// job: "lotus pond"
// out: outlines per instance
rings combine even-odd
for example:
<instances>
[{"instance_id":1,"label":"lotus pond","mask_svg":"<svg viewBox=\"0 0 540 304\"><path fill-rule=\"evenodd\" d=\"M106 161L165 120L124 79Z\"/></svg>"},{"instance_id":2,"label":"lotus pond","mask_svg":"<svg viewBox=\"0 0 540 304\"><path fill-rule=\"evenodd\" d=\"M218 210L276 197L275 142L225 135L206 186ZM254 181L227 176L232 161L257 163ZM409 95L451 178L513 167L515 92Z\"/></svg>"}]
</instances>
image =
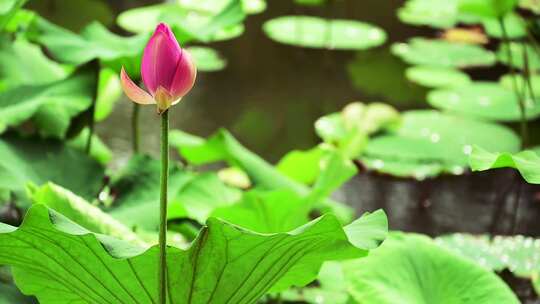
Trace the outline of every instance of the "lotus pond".
<instances>
[{"instance_id":1,"label":"lotus pond","mask_svg":"<svg viewBox=\"0 0 540 304\"><path fill-rule=\"evenodd\" d=\"M173 0L0 0L0 304L57 303L173 304L196 303L246 304L250 303L377 304L540 303L540 111L540 0Z\"/></svg>"}]
</instances>

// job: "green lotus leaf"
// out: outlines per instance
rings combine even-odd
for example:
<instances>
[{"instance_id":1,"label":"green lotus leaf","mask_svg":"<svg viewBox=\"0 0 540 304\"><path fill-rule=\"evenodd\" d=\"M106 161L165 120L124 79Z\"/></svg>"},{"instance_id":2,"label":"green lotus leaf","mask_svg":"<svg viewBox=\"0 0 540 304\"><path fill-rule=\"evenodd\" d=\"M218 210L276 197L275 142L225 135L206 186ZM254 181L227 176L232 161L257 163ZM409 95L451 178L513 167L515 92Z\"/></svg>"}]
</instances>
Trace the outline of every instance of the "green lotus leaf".
<instances>
[{"instance_id":1,"label":"green lotus leaf","mask_svg":"<svg viewBox=\"0 0 540 304\"><path fill-rule=\"evenodd\" d=\"M156 25L160 22L166 22L170 24L177 38L181 42L187 42L195 39L206 42L232 39L237 37L242 34L244 29L241 23L245 17L245 13L243 9L243 3L239 0L228 1L226 6L221 6L219 11L216 6L211 10L192 10L177 4L170 3L153 5L131 9L123 12L119 15L117 21L120 26L126 30L136 33L149 33L154 31ZM191 2L198 6L199 2Z\"/></svg>"},{"instance_id":2,"label":"green lotus leaf","mask_svg":"<svg viewBox=\"0 0 540 304\"><path fill-rule=\"evenodd\" d=\"M360 235L341 227L334 216L326 215L288 233L270 234L257 234L214 218L210 219L192 245L185 251L172 247L167 248L169 297L170 303L254 303L270 290L279 291L294 285L301 286L312 281L324 261L364 257L368 249L356 245L364 243L366 239L373 239L372 235ZM94 234L70 221L60 214L37 203L30 209L20 229L0 223L0 264L11 266L18 286L25 294L33 294L43 303L55 303L59 299L77 302L108 303L113 300L128 303L157 302L157 245L148 249L133 246L106 236ZM352 226L364 225L362 218L350 224Z\"/></svg>"},{"instance_id":3,"label":"green lotus leaf","mask_svg":"<svg viewBox=\"0 0 540 304\"><path fill-rule=\"evenodd\" d=\"M496 54L499 61L507 65L510 65L516 68L521 69L525 69L525 64L527 61L528 66L531 71L536 71L540 70L540 55L535 51L534 47L528 44L512 42L511 41L509 49L506 44L500 44ZM510 55L511 59L509 61L508 52L508 48L510 51Z\"/></svg>"},{"instance_id":4,"label":"green lotus leaf","mask_svg":"<svg viewBox=\"0 0 540 304\"><path fill-rule=\"evenodd\" d=\"M473 261L479 265L490 270L499 271L507 269L517 276L524 278L535 279L540 273L540 240L535 238L521 235L505 236L498 236L490 237L486 235L475 235L459 233L440 236L436 239L437 243L446 248L456 253Z\"/></svg>"},{"instance_id":5,"label":"green lotus leaf","mask_svg":"<svg viewBox=\"0 0 540 304\"><path fill-rule=\"evenodd\" d=\"M472 81L468 74L453 68L440 67L434 66L414 66L406 69L406 77L411 81L427 87L435 88L448 87L457 87L468 84Z\"/></svg>"},{"instance_id":6,"label":"green lotus leaf","mask_svg":"<svg viewBox=\"0 0 540 304\"><path fill-rule=\"evenodd\" d=\"M518 0L459 0L459 11L463 12L477 16L481 18L497 18L502 17L511 12L518 4Z\"/></svg>"},{"instance_id":7,"label":"green lotus leaf","mask_svg":"<svg viewBox=\"0 0 540 304\"><path fill-rule=\"evenodd\" d=\"M268 37L278 42L302 47L344 50L360 50L375 47L383 44L386 40L386 34L382 29L370 24L352 20L328 19L306 16L282 16L268 21L264 24L263 29Z\"/></svg>"},{"instance_id":8,"label":"green lotus leaf","mask_svg":"<svg viewBox=\"0 0 540 304\"><path fill-rule=\"evenodd\" d=\"M428 95L428 102L436 108L461 115L497 121L518 121L522 118L518 99L514 92L503 87L495 82L474 82L470 84L458 87L437 90L431 91ZM525 111L527 119L533 119L540 116L540 103L529 98L525 100Z\"/></svg>"},{"instance_id":9,"label":"green lotus leaf","mask_svg":"<svg viewBox=\"0 0 540 304\"><path fill-rule=\"evenodd\" d=\"M34 139L23 139L12 136L3 136L0 142L0 189L10 191L16 194L17 201L25 201L26 195L26 186L28 182L40 185L51 181L82 196L86 199L91 200L98 194L103 182L104 173L101 165L89 157L83 152L72 148L58 141Z\"/></svg>"},{"instance_id":10,"label":"green lotus leaf","mask_svg":"<svg viewBox=\"0 0 540 304\"><path fill-rule=\"evenodd\" d=\"M482 171L499 168L508 168L506 167L517 169L521 175L528 183L535 184L540 184L540 157L536 152L529 150L522 151L518 153L498 152L493 153L483 149L482 146L475 146L470 156L470 166L473 171Z\"/></svg>"},{"instance_id":11,"label":"green lotus leaf","mask_svg":"<svg viewBox=\"0 0 540 304\"><path fill-rule=\"evenodd\" d=\"M347 288L355 301L362 303L372 304L401 303L405 304L436 303L520 303L510 289L497 275L469 260L453 253L437 245L430 238L420 235L395 233L390 235L381 247L371 252L368 259L348 261L344 262L343 269L347 283Z\"/></svg>"},{"instance_id":12,"label":"green lotus leaf","mask_svg":"<svg viewBox=\"0 0 540 304\"><path fill-rule=\"evenodd\" d=\"M96 87L97 75L91 65L85 65L71 75L67 78L44 84L30 85L23 85L0 93L0 125L4 125L10 127L15 127L27 122L32 122L43 137L47 137L64 138L67 132L73 118L87 109L91 106Z\"/></svg>"},{"instance_id":13,"label":"green lotus leaf","mask_svg":"<svg viewBox=\"0 0 540 304\"><path fill-rule=\"evenodd\" d=\"M482 46L460 43L454 43L443 40L428 39L415 37L409 40L409 43L397 43L392 46L392 53L408 63L414 65L423 65L460 68L487 66L495 65L496 57L492 52L481 47Z\"/></svg>"},{"instance_id":14,"label":"green lotus leaf","mask_svg":"<svg viewBox=\"0 0 540 304\"><path fill-rule=\"evenodd\" d=\"M504 16L503 20L505 28L508 38L512 39L521 38L527 35L527 31L525 21L518 15L514 13ZM503 38L503 32L501 27L500 20L496 18L483 19L483 25L486 32L489 36L497 38Z\"/></svg>"},{"instance_id":15,"label":"green lotus leaf","mask_svg":"<svg viewBox=\"0 0 540 304\"><path fill-rule=\"evenodd\" d=\"M509 128L496 124L443 113L432 110L414 110L402 113L402 122L400 126L383 134L371 139L360 159L367 167L376 171L402 177L414 177L420 179L437 175L441 173L461 174L468 163L469 155L472 151L474 145L488 145L495 150L518 152L520 144L519 137ZM494 136L499 140L493 141Z\"/></svg>"},{"instance_id":16,"label":"green lotus leaf","mask_svg":"<svg viewBox=\"0 0 540 304\"><path fill-rule=\"evenodd\" d=\"M211 48L205 47L189 47L187 49L192 56L195 63L198 71L209 72L218 71L223 69L227 66L227 61L219 54L217 50Z\"/></svg>"}]
</instances>

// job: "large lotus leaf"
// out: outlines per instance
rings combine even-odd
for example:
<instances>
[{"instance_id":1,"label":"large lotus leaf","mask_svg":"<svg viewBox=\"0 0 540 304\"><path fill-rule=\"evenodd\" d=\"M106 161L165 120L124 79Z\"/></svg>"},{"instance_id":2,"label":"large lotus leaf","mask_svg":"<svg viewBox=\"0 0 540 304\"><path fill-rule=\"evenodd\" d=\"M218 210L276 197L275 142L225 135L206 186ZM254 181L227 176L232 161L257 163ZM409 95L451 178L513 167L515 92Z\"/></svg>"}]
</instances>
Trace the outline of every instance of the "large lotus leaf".
<instances>
[{"instance_id":1,"label":"large lotus leaf","mask_svg":"<svg viewBox=\"0 0 540 304\"><path fill-rule=\"evenodd\" d=\"M497 121L519 121L521 117L519 102L515 92L507 89L495 82L473 82L472 84L452 88L435 90L430 92L428 96L428 102L433 106L437 108L461 115ZM540 116L540 102L529 99L525 99L525 104L526 118L533 119Z\"/></svg>"},{"instance_id":2,"label":"large lotus leaf","mask_svg":"<svg viewBox=\"0 0 540 304\"><path fill-rule=\"evenodd\" d=\"M510 167L518 170L521 175L528 183L535 184L540 184L540 156L535 152L530 150L522 151L518 153L496 152L495 153L487 151L475 145L470 156L470 166L473 171L483 171L493 169Z\"/></svg>"},{"instance_id":3,"label":"large lotus leaf","mask_svg":"<svg viewBox=\"0 0 540 304\"><path fill-rule=\"evenodd\" d=\"M527 31L525 22L518 14L513 13L506 15L503 19L504 25L508 38L516 39L517 38L521 38L527 35ZM489 18L483 20L483 25L487 34L492 37L499 38L503 38L503 31L501 25L501 21L497 18Z\"/></svg>"},{"instance_id":4,"label":"large lotus leaf","mask_svg":"<svg viewBox=\"0 0 540 304\"><path fill-rule=\"evenodd\" d=\"M160 191L159 187L160 165L159 161L148 156L142 155L134 155L124 167L112 176L110 185L112 193L115 197L113 205L106 211L115 218L129 227L151 231L157 231L159 226L159 213L154 211L159 210L159 199ZM171 166L169 174L169 182L168 193L169 201L171 201L181 188L185 186L194 176L191 172L182 170L176 166Z\"/></svg>"},{"instance_id":5,"label":"large lotus leaf","mask_svg":"<svg viewBox=\"0 0 540 304\"><path fill-rule=\"evenodd\" d=\"M433 110L416 110L403 113L401 126L392 131L372 139L361 157L361 161L371 168L381 172L399 176L412 176L420 178L436 175L442 171L457 174L461 173L468 164L468 157L472 150L474 145L487 145L495 151L508 151L515 152L519 150L520 142L519 137L507 127L496 124L438 112ZM495 142L493 138L499 139Z\"/></svg>"},{"instance_id":6,"label":"large lotus leaf","mask_svg":"<svg viewBox=\"0 0 540 304\"><path fill-rule=\"evenodd\" d=\"M54 82L38 85L23 85L0 93L0 125L12 127L18 126L25 122L30 121L34 124L40 134L45 137L50 137L63 138L66 134L72 118L89 108L92 103L92 99L95 93L97 77L96 73L90 65L87 65L78 70L66 79L62 79Z\"/></svg>"},{"instance_id":7,"label":"large lotus leaf","mask_svg":"<svg viewBox=\"0 0 540 304\"><path fill-rule=\"evenodd\" d=\"M468 74L453 68L433 66L414 66L406 69L406 77L411 81L427 87L435 88L448 87L459 87L470 83L471 79Z\"/></svg>"},{"instance_id":8,"label":"large lotus leaf","mask_svg":"<svg viewBox=\"0 0 540 304\"><path fill-rule=\"evenodd\" d=\"M520 303L508 286L492 272L435 244L431 239L420 235L395 233L389 236L381 247L371 252L368 259L348 261L344 263L343 268L347 282L347 288L354 299L362 303L371 304L399 303L406 304L457 303L510 303Z\"/></svg>"},{"instance_id":9,"label":"large lotus leaf","mask_svg":"<svg viewBox=\"0 0 540 304\"><path fill-rule=\"evenodd\" d=\"M499 61L507 65L510 65L516 68L521 69L525 69L525 63L527 63L530 70L534 70L535 71L540 70L540 55L536 52L534 47L528 44L519 43L511 42L509 47L505 44L500 44L496 54ZM509 61L508 52L508 48L510 51L510 55L511 59Z\"/></svg>"},{"instance_id":10,"label":"large lotus leaf","mask_svg":"<svg viewBox=\"0 0 540 304\"><path fill-rule=\"evenodd\" d=\"M214 41L231 39L241 35L244 29L241 23L245 16L241 0L231 0L227 5L222 7L221 10L192 10L177 4L167 3L135 8L125 11L119 15L117 21L120 26L129 31L137 33L147 33L151 32L155 29L155 25L160 22L168 22L171 26L180 42L186 42L195 39L207 42Z\"/></svg>"},{"instance_id":11,"label":"large lotus leaf","mask_svg":"<svg viewBox=\"0 0 540 304\"><path fill-rule=\"evenodd\" d=\"M373 239L373 235L360 235L341 227L334 216L326 215L288 233L272 234L257 234L214 218L210 219L190 248L185 251L172 247L168 247L168 296L170 303L254 303L271 289L277 291L293 285L303 285L313 281L323 261L363 257L367 251L361 245L367 239ZM38 204L30 209L20 229L4 224L0 225L0 264L11 265L18 286L24 293L36 295L41 303L57 303L59 299L75 302L107 303L111 301L125 303L155 302L157 297L157 267L158 250L157 246L144 250L104 236L93 234L68 220L60 214ZM360 218L350 226L367 225Z\"/></svg>"},{"instance_id":12,"label":"large lotus leaf","mask_svg":"<svg viewBox=\"0 0 540 304\"><path fill-rule=\"evenodd\" d=\"M481 18L499 18L504 16L510 12L515 8L518 3L518 0L459 0L459 11L477 16Z\"/></svg>"},{"instance_id":13,"label":"large lotus leaf","mask_svg":"<svg viewBox=\"0 0 540 304\"><path fill-rule=\"evenodd\" d=\"M111 66L118 71L123 64L131 75L138 75L138 70L137 66L145 44L148 39L148 35L144 34L131 37L122 37L110 32L108 29L98 22L92 22L82 30L80 34L76 34L68 30L55 25L42 18L38 18L33 24L37 33L33 39L47 48L57 60L68 63L75 64L79 64L90 61L97 58Z\"/></svg>"},{"instance_id":14,"label":"large lotus leaf","mask_svg":"<svg viewBox=\"0 0 540 304\"><path fill-rule=\"evenodd\" d=\"M496 58L493 52L485 49L480 46L476 45L461 43L454 43L443 40L428 39L415 37L409 40L409 43L397 43L392 46L392 53L406 62L410 64L461 68L483 66L490 66L496 63Z\"/></svg>"},{"instance_id":15,"label":"large lotus leaf","mask_svg":"<svg viewBox=\"0 0 540 304\"><path fill-rule=\"evenodd\" d=\"M273 166L243 146L226 130L221 130L206 140L183 132L176 132L175 139L171 138L171 145L179 147L179 152L189 163L201 164L224 160L233 166L238 167L245 171L257 187L270 190L288 189L302 196L306 196L313 192L311 188L284 175ZM325 198L340 185L354 175L354 166L348 161L339 156L334 156L321 172L327 171L328 176L334 175L334 179L319 176L319 180L324 181L314 185L318 188L315 198L321 201L319 206L325 210L331 210L345 221L350 220L352 210L348 207Z\"/></svg>"},{"instance_id":16,"label":"large lotus leaf","mask_svg":"<svg viewBox=\"0 0 540 304\"><path fill-rule=\"evenodd\" d=\"M267 36L278 42L302 47L347 50L360 50L375 47L383 44L387 38L386 34L382 29L370 24L352 20L328 19L306 16L282 16L268 21L264 24L263 28Z\"/></svg>"},{"instance_id":17,"label":"large lotus leaf","mask_svg":"<svg viewBox=\"0 0 540 304\"><path fill-rule=\"evenodd\" d=\"M0 142L0 189L16 192L18 200L23 200L25 196L25 188L27 183L43 184L50 181L62 186L90 200L98 194L103 182L103 168L95 161L91 159L81 151L71 148L60 142L50 140L22 139L9 136L4 136Z\"/></svg>"},{"instance_id":18,"label":"large lotus leaf","mask_svg":"<svg viewBox=\"0 0 540 304\"><path fill-rule=\"evenodd\" d=\"M500 271L504 269L508 269L517 276L527 278L535 279L540 273L540 240L532 237L528 237L520 235L510 236L496 236L492 238L485 235L474 235L457 233L448 235L441 236L436 239L437 243L446 248L460 255L470 259L476 263L490 270Z\"/></svg>"},{"instance_id":19,"label":"large lotus leaf","mask_svg":"<svg viewBox=\"0 0 540 304\"><path fill-rule=\"evenodd\" d=\"M188 10L198 12L196 11L210 12L216 14L223 10L227 4L231 2L230 0L177 0L177 3L182 7ZM246 14L256 14L261 12L265 10L267 5L265 0L241 0L242 8Z\"/></svg>"},{"instance_id":20,"label":"large lotus leaf","mask_svg":"<svg viewBox=\"0 0 540 304\"><path fill-rule=\"evenodd\" d=\"M192 56L195 63L198 71L209 72L218 71L223 69L226 67L227 63L218 52L217 50L211 48L205 47L189 47L187 49Z\"/></svg>"},{"instance_id":21,"label":"large lotus leaf","mask_svg":"<svg viewBox=\"0 0 540 304\"><path fill-rule=\"evenodd\" d=\"M12 41L4 37L0 37L0 91L12 88L21 85L38 85L57 81L66 77L67 75L66 69L46 57L37 45L32 44L23 39L19 39Z\"/></svg>"}]
</instances>

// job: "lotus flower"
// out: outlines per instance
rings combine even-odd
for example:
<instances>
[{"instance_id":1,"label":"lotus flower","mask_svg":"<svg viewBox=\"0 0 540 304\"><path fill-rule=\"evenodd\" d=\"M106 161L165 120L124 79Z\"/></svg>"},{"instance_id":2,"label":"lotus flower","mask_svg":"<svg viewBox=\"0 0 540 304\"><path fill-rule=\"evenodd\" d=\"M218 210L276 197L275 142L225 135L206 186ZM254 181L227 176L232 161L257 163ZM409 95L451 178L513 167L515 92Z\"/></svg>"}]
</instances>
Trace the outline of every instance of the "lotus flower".
<instances>
[{"instance_id":1,"label":"lotus flower","mask_svg":"<svg viewBox=\"0 0 540 304\"><path fill-rule=\"evenodd\" d=\"M147 91L143 90L133 82L122 67L121 74L121 81L122 87L125 93L133 102L145 105L150 104L157 104L158 113L163 113L171 106L177 103L190 91L194 84L196 77L196 68L190 54L186 50L181 48L169 26L160 22L144 50L141 67L141 71L142 79Z\"/></svg>"}]
</instances>

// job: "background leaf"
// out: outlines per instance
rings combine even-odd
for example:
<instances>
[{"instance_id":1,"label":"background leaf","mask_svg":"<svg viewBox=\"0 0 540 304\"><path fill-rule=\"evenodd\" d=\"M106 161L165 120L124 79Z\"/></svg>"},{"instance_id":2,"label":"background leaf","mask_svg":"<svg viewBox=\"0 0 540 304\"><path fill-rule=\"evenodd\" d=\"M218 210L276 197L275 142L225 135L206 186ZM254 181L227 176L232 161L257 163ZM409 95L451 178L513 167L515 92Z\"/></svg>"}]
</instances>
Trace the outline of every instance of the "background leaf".
<instances>
[{"instance_id":1,"label":"background leaf","mask_svg":"<svg viewBox=\"0 0 540 304\"><path fill-rule=\"evenodd\" d=\"M349 290L354 299L363 303L375 303L379 304L390 303L427 303L520 303L507 285L493 273L475 264L436 245L433 241L426 237L418 235L392 234L379 249L372 251L368 259L345 262L344 270Z\"/></svg>"}]
</instances>

